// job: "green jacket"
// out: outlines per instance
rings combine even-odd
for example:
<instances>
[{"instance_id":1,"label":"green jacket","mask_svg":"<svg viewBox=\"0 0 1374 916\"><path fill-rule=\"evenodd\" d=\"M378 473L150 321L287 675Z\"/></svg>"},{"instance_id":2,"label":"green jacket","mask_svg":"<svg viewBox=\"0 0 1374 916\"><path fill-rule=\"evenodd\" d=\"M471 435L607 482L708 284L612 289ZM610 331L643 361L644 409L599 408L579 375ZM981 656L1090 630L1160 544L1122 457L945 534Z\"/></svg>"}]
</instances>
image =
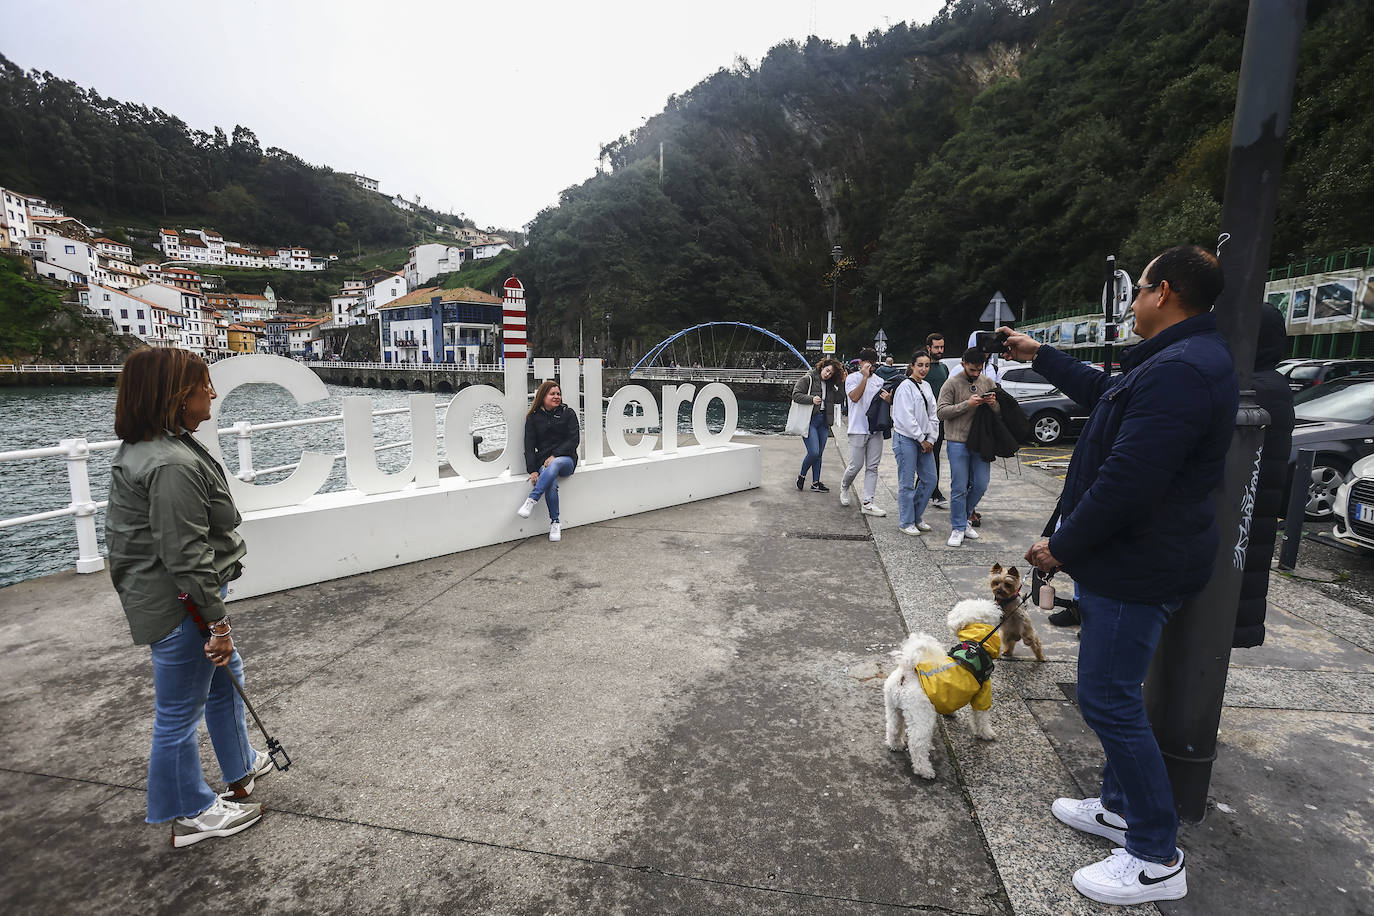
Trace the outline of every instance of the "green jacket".
<instances>
[{"instance_id":1,"label":"green jacket","mask_svg":"<svg viewBox=\"0 0 1374 916\"><path fill-rule=\"evenodd\" d=\"M239 576L246 547L236 529L241 520L228 489L223 469L189 433L179 436L166 432L151 441L121 444L113 459L106 529L111 578L122 603L134 644L152 644L170 633L186 616L177 595L187 593L206 621L218 620L227 614L220 592L223 585Z\"/></svg>"},{"instance_id":2,"label":"green jacket","mask_svg":"<svg viewBox=\"0 0 1374 916\"><path fill-rule=\"evenodd\" d=\"M949 377L949 368L937 360L933 360L925 380L929 385L932 391L932 395L938 399L940 388Z\"/></svg>"}]
</instances>

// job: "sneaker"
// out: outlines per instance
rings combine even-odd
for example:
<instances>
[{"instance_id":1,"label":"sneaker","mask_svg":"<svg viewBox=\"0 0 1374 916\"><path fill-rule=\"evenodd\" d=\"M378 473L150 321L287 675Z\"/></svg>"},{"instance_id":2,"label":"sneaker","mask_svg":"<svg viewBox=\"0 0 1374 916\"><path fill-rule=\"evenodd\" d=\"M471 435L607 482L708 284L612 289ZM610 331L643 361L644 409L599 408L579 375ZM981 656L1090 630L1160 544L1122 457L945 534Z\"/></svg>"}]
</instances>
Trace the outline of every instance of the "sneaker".
<instances>
[{"instance_id":1,"label":"sneaker","mask_svg":"<svg viewBox=\"0 0 1374 916\"><path fill-rule=\"evenodd\" d=\"M959 529L954 529L951 533L947 541L947 546L956 547L960 546L964 540L965 530Z\"/></svg>"},{"instance_id":2,"label":"sneaker","mask_svg":"<svg viewBox=\"0 0 1374 916\"><path fill-rule=\"evenodd\" d=\"M1081 624L1081 619L1078 610L1078 602L1069 602L1060 610L1047 616L1048 622L1052 625L1058 627L1077 626Z\"/></svg>"},{"instance_id":3,"label":"sneaker","mask_svg":"<svg viewBox=\"0 0 1374 916\"><path fill-rule=\"evenodd\" d=\"M947 500L942 494L936 494L931 497L930 501L931 505L937 508L947 508Z\"/></svg>"},{"instance_id":4,"label":"sneaker","mask_svg":"<svg viewBox=\"0 0 1374 916\"><path fill-rule=\"evenodd\" d=\"M274 767L271 758L266 752L257 751L253 767L245 776L236 781L229 783L225 792L220 793L221 798L233 800L249 797L254 789L256 777L262 776L272 771Z\"/></svg>"},{"instance_id":5,"label":"sneaker","mask_svg":"<svg viewBox=\"0 0 1374 916\"><path fill-rule=\"evenodd\" d=\"M561 527L559 522L552 522L550 527L549 536L549 540L552 542L557 542L561 540Z\"/></svg>"},{"instance_id":6,"label":"sneaker","mask_svg":"<svg viewBox=\"0 0 1374 916\"><path fill-rule=\"evenodd\" d=\"M964 532L966 537L970 539L979 539L980 535L978 531L971 527L969 527Z\"/></svg>"},{"instance_id":7,"label":"sneaker","mask_svg":"<svg viewBox=\"0 0 1374 916\"><path fill-rule=\"evenodd\" d=\"M1098 796L1084 799L1058 798L1052 803L1052 812L1057 819L1075 829L1106 838L1119 845L1124 845L1127 825L1124 818L1104 809Z\"/></svg>"},{"instance_id":8,"label":"sneaker","mask_svg":"<svg viewBox=\"0 0 1374 916\"><path fill-rule=\"evenodd\" d=\"M523 518L529 518L536 504L535 500L528 497L517 511L518 515Z\"/></svg>"},{"instance_id":9,"label":"sneaker","mask_svg":"<svg viewBox=\"0 0 1374 916\"><path fill-rule=\"evenodd\" d=\"M1139 859L1122 848L1116 848L1106 859L1078 870L1073 877L1073 885L1084 895L1099 902L1117 905L1125 905L1182 898L1187 894L1186 873L1184 855L1179 848L1174 866L1164 865Z\"/></svg>"},{"instance_id":10,"label":"sneaker","mask_svg":"<svg viewBox=\"0 0 1374 916\"><path fill-rule=\"evenodd\" d=\"M796 488L800 491L804 488L805 482L804 476L799 475L796 480Z\"/></svg>"},{"instance_id":11,"label":"sneaker","mask_svg":"<svg viewBox=\"0 0 1374 916\"><path fill-rule=\"evenodd\" d=\"M846 507L850 506L850 499L848 489L847 487L841 489L839 500L841 506Z\"/></svg>"},{"instance_id":12,"label":"sneaker","mask_svg":"<svg viewBox=\"0 0 1374 916\"><path fill-rule=\"evenodd\" d=\"M179 848L192 845L206 838L231 836L251 826L261 819L263 812L262 804L242 804L218 798L208 809L195 817L175 819L172 823L172 845Z\"/></svg>"},{"instance_id":13,"label":"sneaker","mask_svg":"<svg viewBox=\"0 0 1374 916\"><path fill-rule=\"evenodd\" d=\"M898 529L902 533L913 536L919 536L923 532L915 525L905 527Z\"/></svg>"},{"instance_id":14,"label":"sneaker","mask_svg":"<svg viewBox=\"0 0 1374 916\"><path fill-rule=\"evenodd\" d=\"M976 528L981 526L981 515L975 511L970 513L969 514L968 519L970 526Z\"/></svg>"},{"instance_id":15,"label":"sneaker","mask_svg":"<svg viewBox=\"0 0 1374 916\"><path fill-rule=\"evenodd\" d=\"M915 527L919 529L922 532L927 532L932 530L932 526L927 523L923 521L917 521Z\"/></svg>"},{"instance_id":16,"label":"sneaker","mask_svg":"<svg viewBox=\"0 0 1374 916\"><path fill-rule=\"evenodd\" d=\"M877 517L881 517L886 515L886 511L882 509L870 501L861 504L861 513Z\"/></svg>"},{"instance_id":17,"label":"sneaker","mask_svg":"<svg viewBox=\"0 0 1374 916\"><path fill-rule=\"evenodd\" d=\"M810 489L815 492L820 492L822 493L829 492L829 488L820 481L816 481L811 484Z\"/></svg>"}]
</instances>

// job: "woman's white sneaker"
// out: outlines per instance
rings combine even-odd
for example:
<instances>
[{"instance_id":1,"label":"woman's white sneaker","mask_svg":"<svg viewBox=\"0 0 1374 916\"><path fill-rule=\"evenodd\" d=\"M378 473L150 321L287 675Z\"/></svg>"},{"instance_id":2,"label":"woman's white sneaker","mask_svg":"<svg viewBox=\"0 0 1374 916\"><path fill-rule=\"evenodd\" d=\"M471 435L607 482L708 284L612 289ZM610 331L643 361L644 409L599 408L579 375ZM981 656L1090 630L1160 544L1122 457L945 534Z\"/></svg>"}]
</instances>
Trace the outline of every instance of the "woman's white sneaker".
<instances>
[{"instance_id":1,"label":"woman's white sneaker","mask_svg":"<svg viewBox=\"0 0 1374 916\"><path fill-rule=\"evenodd\" d=\"M962 543L965 535L965 531L961 529L954 529L951 533L947 541L947 546L956 547L960 546Z\"/></svg>"},{"instance_id":2,"label":"woman's white sneaker","mask_svg":"<svg viewBox=\"0 0 1374 916\"><path fill-rule=\"evenodd\" d=\"M518 515L523 518L529 518L536 504L535 500L531 498L527 498L522 505L517 511Z\"/></svg>"},{"instance_id":3,"label":"woman's white sneaker","mask_svg":"<svg viewBox=\"0 0 1374 916\"><path fill-rule=\"evenodd\" d=\"M1075 829L1109 839L1115 844L1124 846L1127 824L1123 818L1107 810L1102 806L1100 796L1085 799L1059 798L1052 803L1052 812L1057 819Z\"/></svg>"},{"instance_id":4,"label":"woman's white sneaker","mask_svg":"<svg viewBox=\"0 0 1374 916\"><path fill-rule=\"evenodd\" d=\"M1121 848L1116 848L1106 859L1078 870L1073 877L1073 885L1084 895L1099 902L1116 905L1125 905L1182 898L1187 894L1186 872L1183 853L1178 849L1174 865L1165 865L1140 859Z\"/></svg>"},{"instance_id":5,"label":"woman's white sneaker","mask_svg":"<svg viewBox=\"0 0 1374 916\"><path fill-rule=\"evenodd\" d=\"M553 522L550 527L549 538L550 542L557 542L561 540L561 527L559 522Z\"/></svg>"},{"instance_id":6,"label":"woman's white sneaker","mask_svg":"<svg viewBox=\"0 0 1374 916\"><path fill-rule=\"evenodd\" d=\"M970 539L979 539L980 535L975 528L969 527L964 532L965 536Z\"/></svg>"},{"instance_id":7,"label":"woman's white sneaker","mask_svg":"<svg viewBox=\"0 0 1374 916\"><path fill-rule=\"evenodd\" d=\"M255 786L256 777L262 776L272 771L274 767L270 757L266 752L257 751L253 767L245 776L236 781L229 783L225 792L220 793L220 797L231 800L243 799L250 796Z\"/></svg>"},{"instance_id":8,"label":"woman's white sneaker","mask_svg":"<svg viewBox=\"0 0 1374 916\"><path fill-rule=\"evenodd\" d=\"M913 536L918 536L923 532L914 524L909 526L898 529L902 533Z\"/></svg>"},{"instance_id":9,"label":"woman's white sneaker","mask_svg":"<svg viewBox=\"0 0 1374 916\"><path fill-rule=\"evenodd\" d=\"M915 527L922 532L926 532L931 531L933 527L923 521L917 521Z\"/></svg>"},{"instance_id":10,"label":"woman's white sneaker","mask_svg":"<svg viewBox=\"0 0 1374 916\"><path fill-rule=\"evenodd\" d=\"M242 804L216 798L215 802L205 811L195 817L175 819L172 823L172 845L179 848L192 845L206 838L231 836L251 826L261 819L263 812L262 804Z\"/></svg>"}]
</instances>

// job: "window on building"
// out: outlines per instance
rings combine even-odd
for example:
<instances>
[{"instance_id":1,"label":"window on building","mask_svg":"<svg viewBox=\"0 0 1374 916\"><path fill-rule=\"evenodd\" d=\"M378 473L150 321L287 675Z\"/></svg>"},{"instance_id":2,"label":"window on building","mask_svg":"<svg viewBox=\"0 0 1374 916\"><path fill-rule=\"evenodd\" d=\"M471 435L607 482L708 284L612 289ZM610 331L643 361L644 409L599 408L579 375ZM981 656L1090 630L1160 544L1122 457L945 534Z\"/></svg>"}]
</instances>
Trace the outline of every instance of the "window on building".
<instances>
[{"instance_id":1,"label":"window on building","mask_svg":"<svg viewBox=\"0 0 1374 916\"><path fill-rule=\"evenodd\" d=\"M128 319L128 309L121 309L120 314L121 318Z\"/></svg>"},{"instance_id":2,"label":"window on building","mask_svg":"<svg viewBox=\"0 0 1374 916\"><path fill-rule=\"evenodd\" d=\"M67 245L63 247L66 254L75 254L76 250L74 245Z\"/></svg>"},{"instance_id":3,"label":"window on building","mask_svg":"<svg viewBox=\"0 0 1374 916\"><path fill-rule=\"evenodd\" d=\"M104 293L103 296L103 301L110 301L110 296L108 293Z\"/></svg>"},{"instance_id":4,"label":"window on building","mask_svg":"<svg viewBox=\"0 0 1374 916\"><path fill-rule=\"evenodd\" d=\"M138 331L139 335L146 335L146 330L145 325L138 325Z\"/></svg>"},{"instance_id":5,"label":"window on building","mask_svg":"<svg viewBox=\"0 0 1374 916\"><path fill-rule=\"evenodd\" d=\"M143 309L138 309L136 312L136 318L141 319L145 318Z\"/></svg>"}]
</instances>

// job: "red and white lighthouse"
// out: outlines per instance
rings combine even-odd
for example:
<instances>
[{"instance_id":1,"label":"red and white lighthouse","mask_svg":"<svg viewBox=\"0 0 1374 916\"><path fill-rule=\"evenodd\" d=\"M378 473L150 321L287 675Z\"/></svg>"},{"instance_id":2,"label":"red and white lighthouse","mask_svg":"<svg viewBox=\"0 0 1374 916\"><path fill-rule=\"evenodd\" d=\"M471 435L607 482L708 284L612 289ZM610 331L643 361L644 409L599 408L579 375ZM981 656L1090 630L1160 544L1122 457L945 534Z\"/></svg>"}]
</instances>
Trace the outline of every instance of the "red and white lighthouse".
<instances>
[{"instance_id":1,"label":"red and white lighthouse","mask_svg":"<svg viewBox=\"0 0 1374 916\"><path fill-rule=\"evenodd\" d=\"M516 277L512 276L504 283L503 316L503 356L507 359L525 359L528 354L525 295L523 285Z\"/></svg>"}]
</instances>

